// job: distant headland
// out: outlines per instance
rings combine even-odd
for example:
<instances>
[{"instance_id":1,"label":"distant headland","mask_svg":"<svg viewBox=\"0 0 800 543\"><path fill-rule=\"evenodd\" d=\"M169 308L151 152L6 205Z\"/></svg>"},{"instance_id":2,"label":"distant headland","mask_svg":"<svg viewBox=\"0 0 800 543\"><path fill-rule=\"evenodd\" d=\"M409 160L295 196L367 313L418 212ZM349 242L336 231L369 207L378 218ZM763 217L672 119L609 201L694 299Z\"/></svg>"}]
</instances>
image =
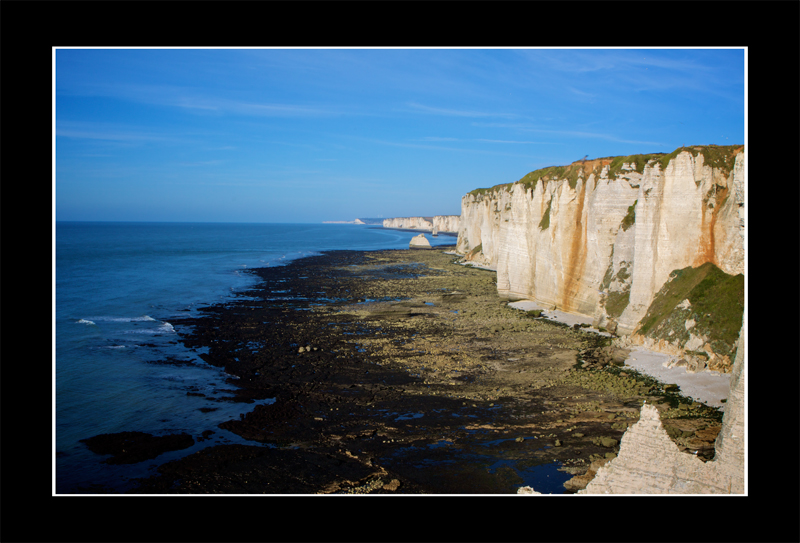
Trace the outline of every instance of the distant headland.
<instances>
[{"instance_id":1,"label":"distant headland","mask_svg":"<svg viewBox=\"0 0 800 543\"><path fill-rule=\"evenodd\" d=\"M368 224L357 218L353 221L323 221L324 224Z\"/></svg>"}]
</instances>

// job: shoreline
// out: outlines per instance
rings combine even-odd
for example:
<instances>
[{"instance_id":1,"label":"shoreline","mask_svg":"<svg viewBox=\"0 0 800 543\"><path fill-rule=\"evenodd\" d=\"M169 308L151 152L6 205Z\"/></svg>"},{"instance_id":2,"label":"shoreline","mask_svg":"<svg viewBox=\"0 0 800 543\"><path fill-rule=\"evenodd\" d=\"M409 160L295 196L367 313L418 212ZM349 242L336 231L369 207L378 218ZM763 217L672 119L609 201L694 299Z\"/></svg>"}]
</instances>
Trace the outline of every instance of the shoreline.
<instances>
[{"instance_id":1,"label":"shoreline","mask_svg":"<svg viewBox=\"0 0 800 543\"><path fill-rule=\"evenodd\" d=\"M562 483L585 472L592 460L615 454L623 431L636 422L641 401L659 402L667 418L688 400L659 390L655 383L602 363L607 338L529 317L499 299L491 275L460 265L447 246L430 250L329 251L297 259L282 266L247 270L260 280L237 300L203 308L202 315L178 322L191 331L179 339L187 348L208 350L200 356L207 363L224 369L243 409L239 419L220 422L218 427L252 441L253 445L212 444L198 452L165 464L130 493L149 494L194 493L273 494L360 493L515 494L519 487L530 486L543 493L569 493ZM693 418L671 422L685 432L718 424L721 414L704 407L692 409ZM713 436L706 432L705 439L682 443L687 450L713 456ZM579 358L597 361L591 369L580 369ZM252 406L252 401L275 398L272 404ZM202 434L207 439L220 430L213 427Z\"/></svg>"},{"instance_id":2,"label":"shoreline","mask_svg":"<svg viewBox=\"0 0 800 543\"><path fill-rule=\"evenodd\" d=\"M378 226L370 226L373 228L387 230L392 230L408 232L432 233L432 230L425 229L407 228L397 228ZM450 237L458 237L458 232L437 231L437 235L442 235Z\"/></svg>"}]
</instances>

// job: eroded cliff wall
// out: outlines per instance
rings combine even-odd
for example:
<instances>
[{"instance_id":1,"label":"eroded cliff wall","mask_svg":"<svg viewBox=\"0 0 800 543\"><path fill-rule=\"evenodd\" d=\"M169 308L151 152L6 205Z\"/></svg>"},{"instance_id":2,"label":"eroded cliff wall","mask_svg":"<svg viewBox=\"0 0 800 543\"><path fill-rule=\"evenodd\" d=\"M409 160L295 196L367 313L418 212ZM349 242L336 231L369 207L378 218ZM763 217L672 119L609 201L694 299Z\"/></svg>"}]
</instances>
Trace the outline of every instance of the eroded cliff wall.
<instances>
[{"instance_id":1,"label":"eroded cliff wall","mask_svg":"<svg viewBox=\"0 0 800 543\"><path fill-rule=\"evenodd\" d=\"M432 217L405 217L384 219L383 224L384 228L393 228L431 230L435 229L442 232L459 232L460 215L442 215Z\"/></svg>"},{"instance_id":2,"label":"eroded cliff wall","mask_svg":"<svg viewBox=\"0 0 800 543\"><path fill-rule=\"evenodd\" d=\"M534 299L544 305L593 317L596 325L615 329L620 334L632 334L656 296L673 271L710 262L729 275L744 273L744 179L745 151L743 146L678 148L674 153L605 158L534 171L514 183L473 191L463 197L457 251L470 259L497 269L498 293L506 297Z\"/></svg>"}]
</instances>

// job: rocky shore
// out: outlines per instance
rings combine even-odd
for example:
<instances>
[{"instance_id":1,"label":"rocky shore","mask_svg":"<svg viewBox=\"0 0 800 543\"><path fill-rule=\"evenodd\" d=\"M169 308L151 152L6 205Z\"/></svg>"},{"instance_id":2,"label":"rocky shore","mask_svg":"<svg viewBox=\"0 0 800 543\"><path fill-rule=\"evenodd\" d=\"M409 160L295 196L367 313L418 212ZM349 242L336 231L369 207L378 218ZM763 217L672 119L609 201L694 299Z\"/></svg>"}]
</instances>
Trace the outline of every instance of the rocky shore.
<instances>
[{"instance_id":1,"label":"rocky shore","mask_svg":"<svg viewBox=\"0 0 800 543\"><path fill-rule=\"evenodd\" d=\"M191 331L179 338L211 365L224 368L243 413L192 438L202 440L225 429L251 441L252 445L218 444L158 467L158 475L140 481L133 493L156 494L214 493L235 494L513 494L526 485L544 494L573 493L585 487L593 474L589 467L616 455L623 432L637 421L643 400L657 408L670 436L679 449L704 461L711 459L723 416L719 410L688 399L624 365L626 353L611 343L611 339L514 309L498 298L494 272L463 266L445 247L422 251L337 251L293 261L286 266L252 270L261 282L234 302L203 308L203 316L176 322ZM250 406L255 400L274 399L273 403Z\"/></svg>"}]
</instances>

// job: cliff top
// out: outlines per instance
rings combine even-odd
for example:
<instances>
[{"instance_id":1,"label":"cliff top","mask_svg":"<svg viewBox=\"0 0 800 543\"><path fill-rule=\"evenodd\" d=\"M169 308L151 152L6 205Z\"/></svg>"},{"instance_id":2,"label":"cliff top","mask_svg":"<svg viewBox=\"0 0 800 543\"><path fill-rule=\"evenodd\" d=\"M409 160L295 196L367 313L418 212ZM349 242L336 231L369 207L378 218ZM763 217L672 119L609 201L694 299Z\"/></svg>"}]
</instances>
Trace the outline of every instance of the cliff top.
<instances>
[{"instance_id":1,"label":"cliff top","mask_svg":"<svg viewBox=\"0 0 800 543\"><path fill-rule=\"evenodd\" d=\"M551 166L535 170L515 182L496 185L490 188L480 188L467 193L473 195L478 195L498 191L518 183L524 185L526 189L534 189L538 180L546 181L567 179L571 188L575 188L578 178L586 178L592 173L598 176L604 167L609 166L607 176L613 180L622 169L624 164L633 164L636 171L642 173L645 167L655 161L659 163L663 171L672 159L682 152L690 152L694 156L703 155L705 164L709 165L714 169L722 170L727 177L733 167L735 156L744 149L744 145L740 145L722 146L712 145L680 147L669 154L661 153L640 154L624 156L608 157L577 161L565 166Z\"/></svg>"}]
</instances>

